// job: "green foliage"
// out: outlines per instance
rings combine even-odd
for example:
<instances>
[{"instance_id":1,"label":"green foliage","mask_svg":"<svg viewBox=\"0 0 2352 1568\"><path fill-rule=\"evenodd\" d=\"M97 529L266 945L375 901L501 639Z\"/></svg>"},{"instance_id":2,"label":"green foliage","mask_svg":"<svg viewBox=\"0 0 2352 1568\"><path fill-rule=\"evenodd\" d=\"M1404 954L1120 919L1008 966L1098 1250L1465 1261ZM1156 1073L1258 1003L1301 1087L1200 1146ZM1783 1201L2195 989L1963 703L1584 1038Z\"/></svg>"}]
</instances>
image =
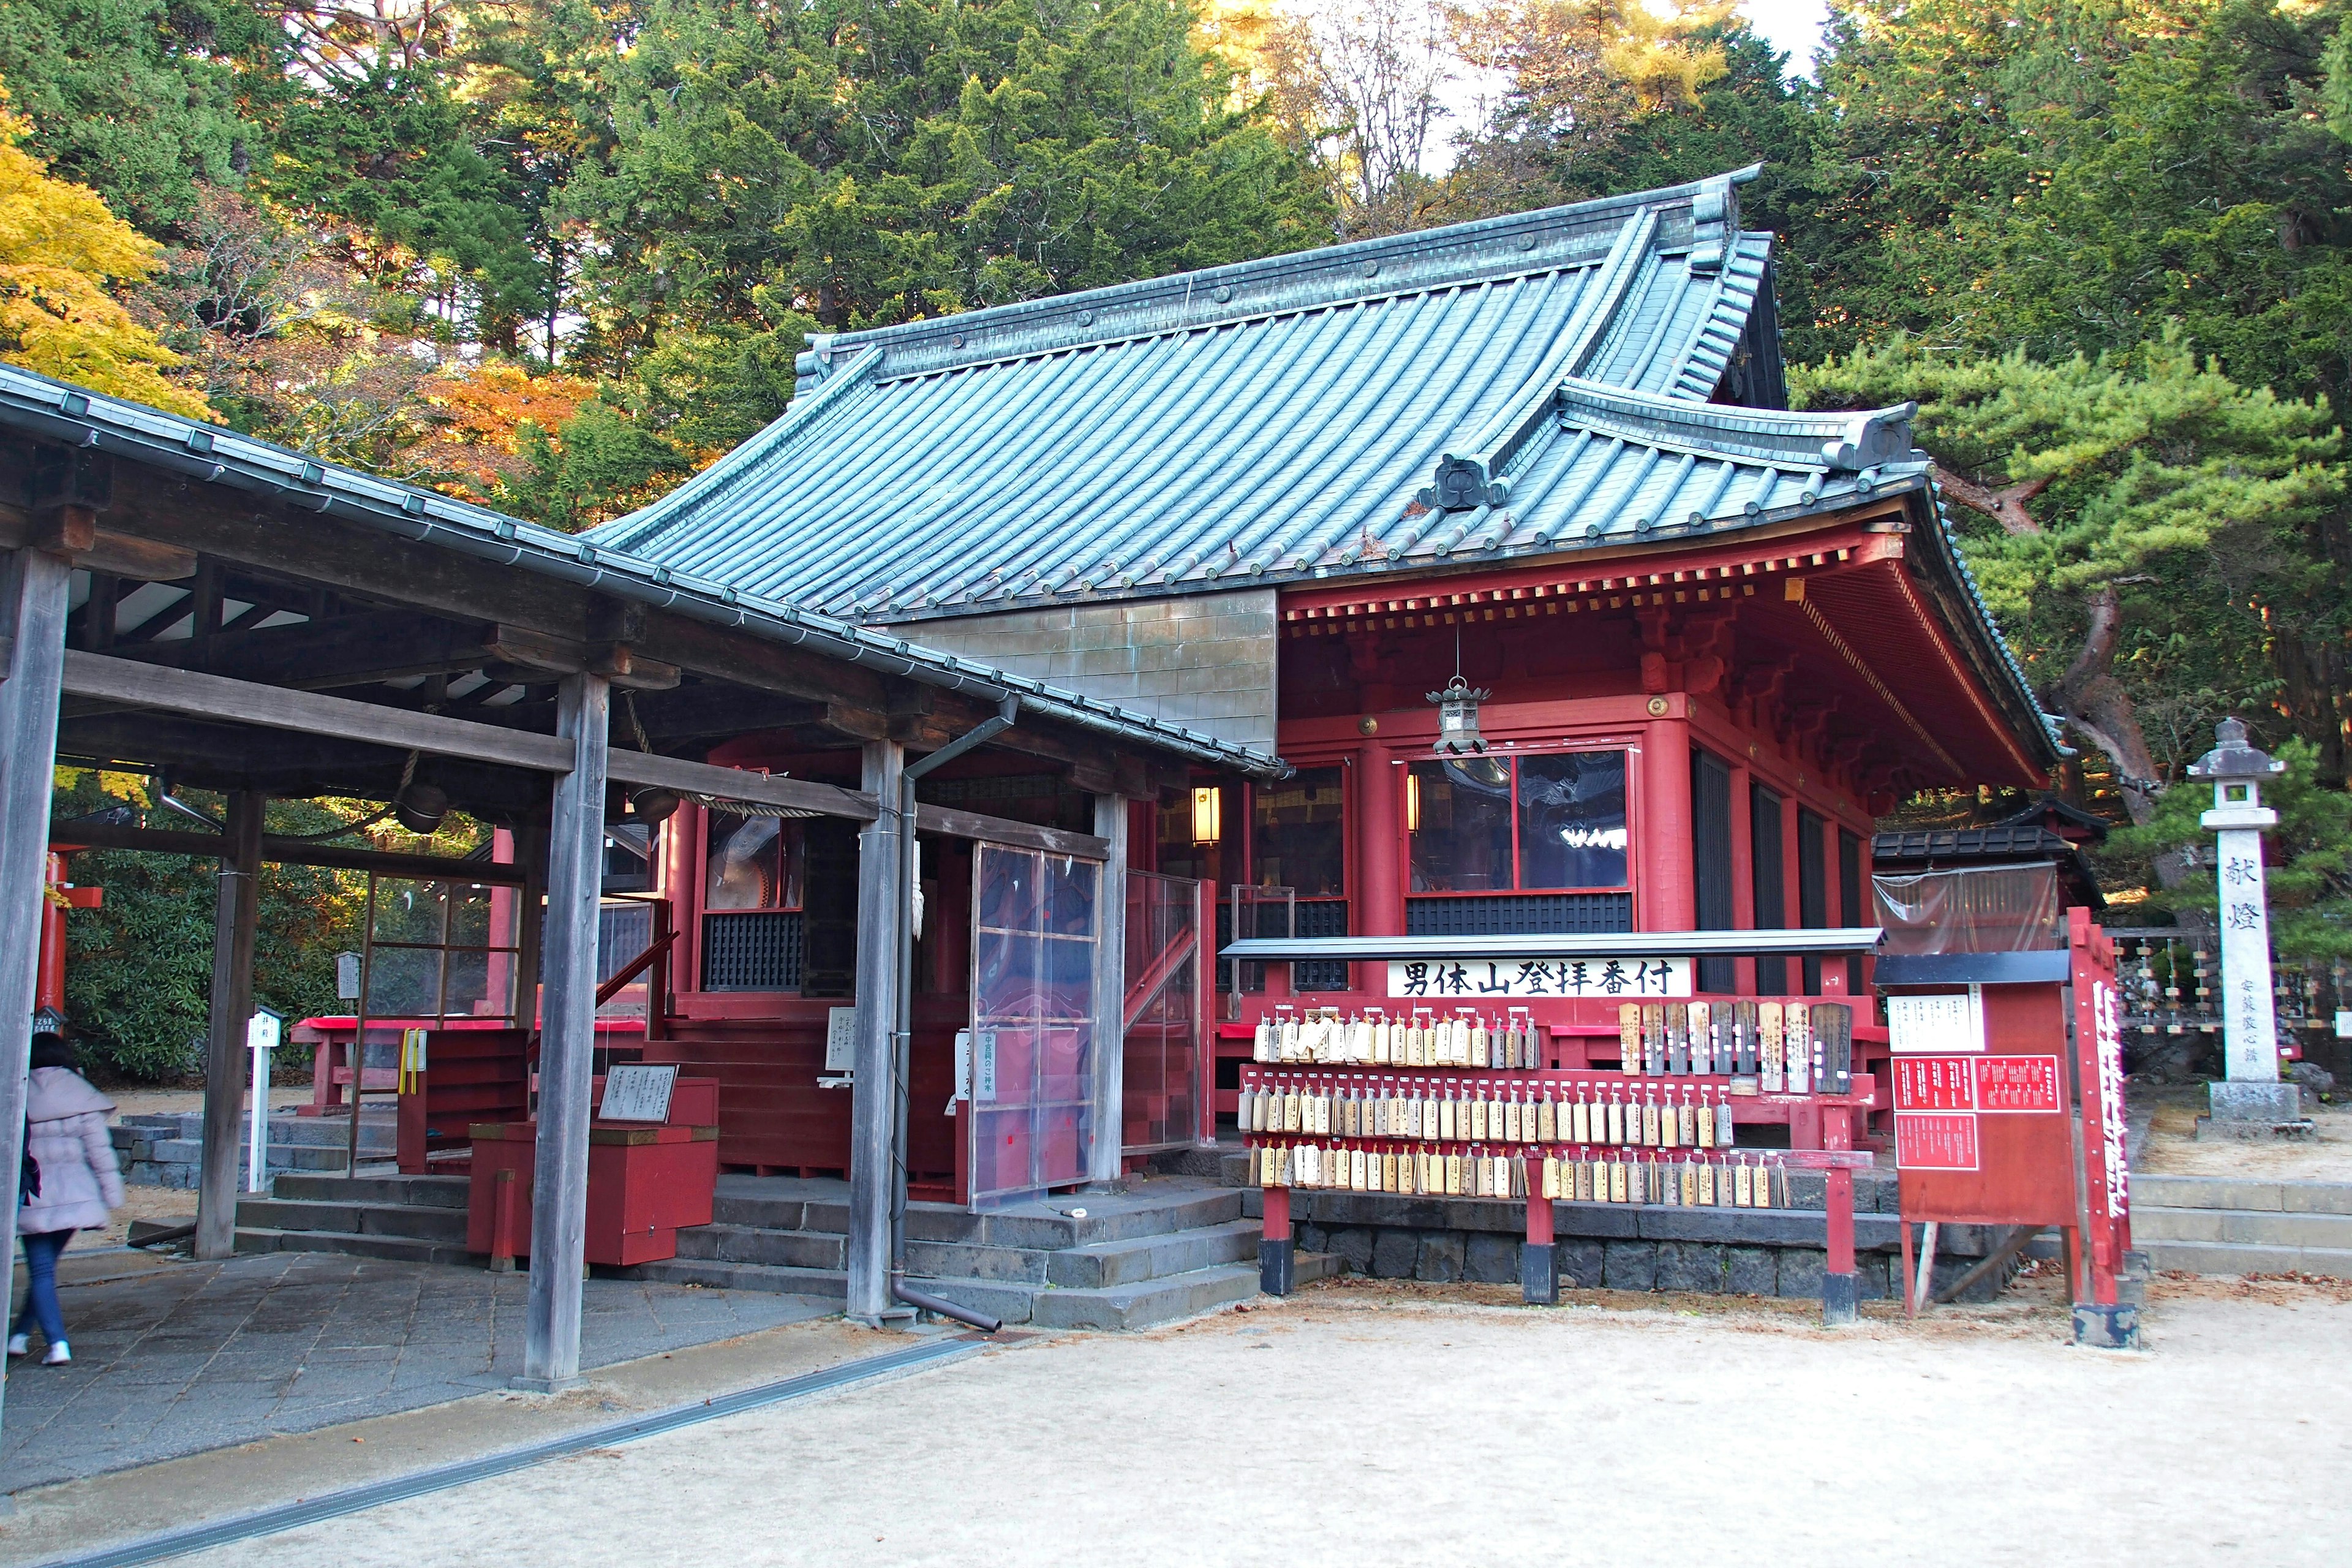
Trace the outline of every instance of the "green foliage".
<instances>
[{"instance_id":1,"label":"green foliage","mask_svg":"<svg viewBox=\"0 0 2352 1568\"><path fill-rule=\"evenodd\" d=\"M2204 749L2213 718L2276 695L2270 640L2282 626L2340 640L2347 609L2306 545L2315 528L2338 515L2348 493L2341 433L2325 406L2237 384L2169 332L2131 353L2039 363L2019 351L1993 359L1936 353L1909 336L1791 374L1797 398L1811 406L1871 406L1917 398L1916 437L1943 469L1948 495L2008 492L2005 523L1946 502L1990 605L2053 707L2108 732L2115 726L2069 678L2092 634L2102 594L2113 593L2122 622L2105 658L2149 734L2148 758L2122 763L2138 777L2167 777Z\"/></svg>"},{"instance_id":2,"label":"green foliage","mask_svg":"<svg viewBox=\"0 0 2352 1568\"><path fill-rule=\"evenodd\" d=\"M2271 933L2277 950L2296 959L2352 957L2352 796L2324 783L2314 747L2300 739L2288 739L2275 752L2287 771L2262 787L2263 803L2278 813L2279 825L2264 833L2265 877ZM2165 793L2155 817L2147 825L2114 833L2102 850L2101 860L2142 865L2185 844L2210 845L2212 835L2200 825L2200 815L2213 805L2210 787L2186 781ZM2150 895L2141 909L2212 920L2219 902L2213 876L2199 872L2168 890L2149 879Z\"/></svg>"},{"instance_id":3,"label":"green foliage","mask_svg":"<svg viewBox=\"0 0 2352 1568\"><path fill-rule=\"evenodd\" d=\"M615 70L610 156L573 176L567 203L615 243L590 274L609 334L647 340L670 328L757 327L795 310L833 329L905 320L1313 245L1328 234L1320 197L1300 162L1244 114L1226 108L1227 72L1192 39L1192 10L1170 0L1128 0L1097 8L1032 0L881 5L852 0L780 8L724 0L660 0Z\"/></svg>"},{"instance_id":4,"label":"green foliage","mask_svg":"<svg viewBox=\"0 0 2352 1568\"><path fill-rule=\"evenodd\" d=\"M103 889L101 907L68 914L68 1018L84 1056L125 1079L171 1082L200 1070L209 1004L216 884L213 863L188 858L89 848L71 856L68 873L76 885ZM362 878L318 868L271 865L261 873L255 967L257 1002L296 1018L336 1012L334 954L359 946ZM53 809L62 818L125 805L142 811L154 807L143 781L127 775L64 769ZM319 832L348 818L310 802L272 803L268 826L273 832ZM189 792L201 810L217 805L201 792Z\"/></svg>"},{"instance_id":5,"label":"green foliage","mask_svg":"<svg viewBox=\"0 0 2352 1568\"><path fill-rule=\"evenodd\" d=\"M198 183L234 184L252 163L267 160L271 134L257 116L278 93L271 26L261 11L219 0L6 0L0 4L0 81L5 81L14 110L33 121L27 150L48 162L55 176L93 187L114 213L157 237L171 237L196 209Z\"/></svg>"}]
</instances>

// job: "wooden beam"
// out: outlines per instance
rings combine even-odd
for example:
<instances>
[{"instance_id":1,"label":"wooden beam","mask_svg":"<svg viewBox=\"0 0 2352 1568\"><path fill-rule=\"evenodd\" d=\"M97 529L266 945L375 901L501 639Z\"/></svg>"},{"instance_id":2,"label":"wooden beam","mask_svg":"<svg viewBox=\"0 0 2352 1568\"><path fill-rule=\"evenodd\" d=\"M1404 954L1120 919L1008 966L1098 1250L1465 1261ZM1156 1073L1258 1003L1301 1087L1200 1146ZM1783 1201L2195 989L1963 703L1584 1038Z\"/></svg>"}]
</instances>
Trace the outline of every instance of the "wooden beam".
<instances>
[{"instance_id":1,"label":"wooden beam","mask_svg":"<svg viewBox=\"0 0 2352 1568\"><path fill-rule=\"evenodd\" d=\"M64 689L73 695L301 733L332 736L549 773L568 771L573 750L557 738L526 734L475 722L405 711L380 705L155 667L131 660L69 650L65 657Z\"/></svg>"},{"instance_id":2,"label":"wooden beam","mask_svg":"<svg viewBox=\"0 0 2352 1568\"><path fill-rule=\"evenodd\" d=\"M489 659L490 626L480 623L452 623L411 610L374 611L277 627L227 630L204 640L192 638L138 645L137 662L311 691L413 677L460 673L478 668Z\"/></svg>"},{"instance_id":3,"label":"wooden beam","mask_svg":"<svg viewBox=\"0 0 2352 1568\"><path fill-rule=\"evenodd\" d=\"M659 786L682 792L800 810L860 821L874 821L879 813L873 795L829 784L615 748L608 754L607 773L613 779L625 784Z\"/></svg>"},{"instance_id":4,"label":"wooden beam","mask_svg":"<svg viewBox=\"0 0 2352 1568\"><path fill-rule=\"evenodd\" d=\"M557 777L553 794L544 932L542 1037L533 1177L531 1262L524 1326L524 1366L516 1385L541 1393L556 1393L578 1382L599 921L610 688L601 675L580 674L565 677L560 692L559 743L569 752L569 764Z\"/></svg>"},{"instance_id":5,"label":"wooden beam","mask_svg":"<svg viewBox=\"0 0 2352 1568\"><path fill-rule=\"evenodd\" d=\"M1097 944L1092 969L1092 1125L1095 1134L1088 1175L1093 1183L1116 1183L1123 1167L1124 1070L1126 1020L1128 802L1115 794L1101 794L1093 801L1093 823L1106 853L1098 876L1096 906Z\"/></svg>"},{"instance_id":6,"label":"wooden beam","mask_svg":"<svg viewBox=\"0 0 2352 1568\"><path fill-rule=\"evenodd\" d=\"M259 856L263 864L299 865L375 872L379 875L508 886L520 886L524 874L515 866L443 856L416 855L317 843L293 837L264 836ZM228 841L218 835L53 820L50 826L50 845L62 848L97 848L217 858L228 852Z\"/></svg>"},{"instance_id":7,"label":"wooden beam","mask_svg":"<svg viewBox=\"0 0 2352 1568\"><path fill-rule=\"evenodd\" d=\"M872 670L710 624L663 613L648 613L637 647L647 656L744 687L840 706L845 718L850 709L867 709L877 715L877 732L886 732L895 683Z\"/></svg>"},{"instance_id":8,"label":"wooden beam","mask_svg":"<svg viewBox=\"0 0 2352 1568\"><path fill-rule=\"evenodd\" d=\"M254 1011L253 964L258 918L257 884L265 801L261 795L240 791L228 797L224 852L216 872L217 890L207 1035L197 1214L193 1251L197 1260L217 1260L234 1256L243 1104L249 1057L245 1046L247 1026ZM354 1117L359 1094L353 1083Z\"/></svg>"},{"instance_id":9,"label":"wooden beam","mask_svg":"<svg viewBox=\"0 0 2352 1568\"><path fill-rule=\"evenodd\" d=\"M643 657L625 643L598 644L555 636L504 624L494 628L488 646L491 658L508 665L557 675L586 672L607 676L620 689L667 690L680 684L680 669L675 665Z\"/></svg>"},{"instance_id":10,"label":"wooden beam","mask_svg":"<svg viewBox=\"0 0 2352 1568\"><path fill-rule=\"evenodd\" d=\"M854 1077L851 1088L850 1192L845 1230L845 1314L875 1327L897 1306L890 1289L892 1213L898 1153L895 1144L898 1093L896 1037L899 987L908 980L901 970L899 933L906 905L896 805L900 797L905 752L897 742L885 739L867 742L862 757L861 792L894 805L891 816L878 818L859 836Z\"/></svg>"},{"instance_id":11,"label":"wooden beam","mask_svg":"<svg viewBox=\"0 0 2352 1568\"><path fill-rule=\"evenodd\" d=\"M1112 846L1108 837L1081 834L930 805L917 805L918 831L1034 849L1050 854L1102 861L1108 858Z\"/></svg>"},{"instance_id":12,"label":"wooden beam","mask_svg":"<svg viewBox=\"0 0 2352 1568\"><path fill-rule=\"evenodd\" d=\"M47 880L46 824L54 784L53 767L59 666L68 610L69 563L53 554L23 549L10 561L0 557L0 631L14 639L8 679L0 682L0 1213L16 1214L38 941ZM14 1247L0 1255L0 1286L9 1284L14 1264Z\"/></svg>"}]
</instances>

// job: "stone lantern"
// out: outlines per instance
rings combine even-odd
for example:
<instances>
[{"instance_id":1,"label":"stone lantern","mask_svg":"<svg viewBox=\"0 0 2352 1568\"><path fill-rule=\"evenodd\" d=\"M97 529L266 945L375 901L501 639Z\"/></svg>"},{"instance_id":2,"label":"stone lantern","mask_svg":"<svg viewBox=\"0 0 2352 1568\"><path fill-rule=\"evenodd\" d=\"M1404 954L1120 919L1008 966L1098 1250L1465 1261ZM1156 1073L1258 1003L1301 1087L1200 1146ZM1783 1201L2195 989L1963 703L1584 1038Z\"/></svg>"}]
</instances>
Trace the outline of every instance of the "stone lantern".
<instances>
[{"instance_id":1,"label":"stone lantern","mask_svg":"<svg viewBox=\"0 0 2352 1568\"><path fill-rule=\"evenodd\" d=\"M2231 717L2216 725L2217 746L2189 769L2189 777L2212 784L2215 804L2200 820L2218 836L2216 868L2222 966L2225 1080L2210 1085L2210 1117L2200 1121L2200 1135L2263 1137L2304 1127L2296 1086L2280 1081L2267 922L2262 832L2277 823L2276 814L2260 802L2260 785L2284 772L2284 765L2249 743L2245 724Z\"/></svg>"}]
</instances>

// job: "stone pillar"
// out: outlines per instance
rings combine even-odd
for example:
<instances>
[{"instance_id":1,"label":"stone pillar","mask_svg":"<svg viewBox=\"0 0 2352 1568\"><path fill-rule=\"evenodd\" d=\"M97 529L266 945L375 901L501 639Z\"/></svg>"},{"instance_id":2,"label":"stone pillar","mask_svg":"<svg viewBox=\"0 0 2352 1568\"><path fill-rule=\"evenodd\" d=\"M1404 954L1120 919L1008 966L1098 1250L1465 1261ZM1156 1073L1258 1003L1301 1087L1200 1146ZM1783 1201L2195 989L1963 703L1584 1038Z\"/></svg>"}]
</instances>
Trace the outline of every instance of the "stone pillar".
<instances>
[{"instance_id":1,"label":"stone pillar","mask_svg":"<svg viewBox=\"0 0 2352 1568\"><path fill-rule=\"evenodd\" d=\"M2262 830L2276 824L2276 815L2260 803L2259 785L2284 769L2248 742L2244 724L2232 717L2216 725L2217 746L2189 769L2189 777L2212 784L2215 805L2200 818L2203 826L2217 833L2217 890L2222 966L2225 1080L2210 1086L2210 1124L2243 1135L2302 1123L2296 1086L2280 1082L2266 909Z\"/></svg>"}]
</instances>

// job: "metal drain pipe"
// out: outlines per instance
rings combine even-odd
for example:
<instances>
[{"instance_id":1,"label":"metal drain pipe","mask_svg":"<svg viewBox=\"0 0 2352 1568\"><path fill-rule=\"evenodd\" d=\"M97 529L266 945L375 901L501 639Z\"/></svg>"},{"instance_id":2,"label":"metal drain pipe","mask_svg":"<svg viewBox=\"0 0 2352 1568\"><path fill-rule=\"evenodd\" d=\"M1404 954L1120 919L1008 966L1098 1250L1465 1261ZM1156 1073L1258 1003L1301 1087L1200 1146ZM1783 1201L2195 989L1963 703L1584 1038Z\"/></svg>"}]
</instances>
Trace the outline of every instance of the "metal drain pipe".
<instances>
[{"instance_id":1,"label":"metal drain pipe","mask_svg":"<svg viewBox=\"0 0 2352 1568\"><path fill-rule=\"evenodd\" d=\"M1007 693L995 714L959 738L901 769L898 825L901 873L898 910L897 995L893 1048L891 1177L889 1281L895 1299L992 1333L1002 1325L997 1321L906 1286L907 1159L910 1089L912 963L914 950L912 913L916 860L916 787L919 779L1013 727L1019 714L1020 696Z\"/></svg>"}]
</instances>

